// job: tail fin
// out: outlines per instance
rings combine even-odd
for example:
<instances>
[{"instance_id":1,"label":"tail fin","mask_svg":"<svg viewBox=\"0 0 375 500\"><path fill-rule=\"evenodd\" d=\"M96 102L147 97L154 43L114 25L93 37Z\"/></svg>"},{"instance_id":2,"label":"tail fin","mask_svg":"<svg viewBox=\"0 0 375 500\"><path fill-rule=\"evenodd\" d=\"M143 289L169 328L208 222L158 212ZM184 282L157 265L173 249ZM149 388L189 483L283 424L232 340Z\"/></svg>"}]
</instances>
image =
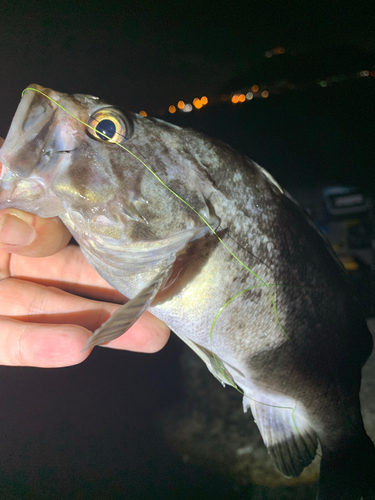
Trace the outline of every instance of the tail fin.
<instances>
[{"instance_id":1,"label":"tail fin","mask_svg":"<svg viewBox=\"0 0 375 500\"><path fill-rule=\"evenodd\" d=\"M374 445L368 436L364 432L363 436L354 443L348 444L343 447L337 452L333 453L323 447L323 455L320 474L319 489L317 500L375 500L375 452Z\"/></svg>"}]
</instances>

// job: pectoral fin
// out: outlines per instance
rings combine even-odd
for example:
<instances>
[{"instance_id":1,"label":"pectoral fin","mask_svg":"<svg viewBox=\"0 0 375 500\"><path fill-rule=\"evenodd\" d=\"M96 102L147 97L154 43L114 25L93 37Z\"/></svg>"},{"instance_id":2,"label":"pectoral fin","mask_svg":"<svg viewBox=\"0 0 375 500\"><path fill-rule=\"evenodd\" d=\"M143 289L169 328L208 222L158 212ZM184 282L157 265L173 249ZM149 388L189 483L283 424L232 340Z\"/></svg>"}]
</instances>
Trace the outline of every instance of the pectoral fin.
<instances>
[{"instance_id":1,"label":"pectoral fin","mask_svg":"<svg viewBox=\"0 0 375 500\"><path fill-rule=\"evenodd\" d=\"M139 294L116 311L112 315L109 319L98 328L88 340L83 350L102 344L106 343L119 337L127 331L139 318L142 314L151 304L157 293L160 289L164 281L169 276L170 266L159 273L149 286L142 290Z\"/></svg>"}]
</instances>

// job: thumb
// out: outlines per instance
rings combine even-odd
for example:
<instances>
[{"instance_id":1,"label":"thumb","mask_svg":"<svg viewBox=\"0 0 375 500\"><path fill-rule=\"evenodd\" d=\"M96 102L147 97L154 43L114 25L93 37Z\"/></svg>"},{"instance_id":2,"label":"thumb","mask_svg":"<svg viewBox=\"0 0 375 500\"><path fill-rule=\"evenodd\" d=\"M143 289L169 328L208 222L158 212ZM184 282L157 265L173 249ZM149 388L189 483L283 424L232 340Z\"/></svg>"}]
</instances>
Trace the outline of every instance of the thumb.
<instances>
[{"instance_id":1,"label":"thumb","mask_svg":"<svg viewBox=\"0 0 375 500\"><path fill-rule=\"evenodd\" d=\"M43 257L51 255L57 252L66 246L71 238L70 233L58 217L48 218L44 218L16 209L10 208L0 211L0 249L9 253L14 253L31 257Z\"/></svg>"}]
</instances>

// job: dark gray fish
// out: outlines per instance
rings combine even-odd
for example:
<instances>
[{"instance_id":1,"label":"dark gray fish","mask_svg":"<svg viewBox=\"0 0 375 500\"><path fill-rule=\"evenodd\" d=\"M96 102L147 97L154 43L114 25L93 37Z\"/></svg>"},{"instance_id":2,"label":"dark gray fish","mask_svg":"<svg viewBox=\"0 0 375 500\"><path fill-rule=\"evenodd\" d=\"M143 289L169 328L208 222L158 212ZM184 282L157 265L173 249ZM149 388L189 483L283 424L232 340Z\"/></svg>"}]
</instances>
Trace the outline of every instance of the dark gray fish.
<instances>
[{"instance_id":1,"label":"dark gray fish","mask_svg":"<svg viewBox=\"0 0 375 500\"><path fill-rule=\"evenodd\" d=\"M148 309L162 320L203 359L211 373L224 384L229 383L242 388L244 410L250 408L276 467L286 476L297 476L313 460L319 442L322 454L319 500L375 498L375 456L373 444L365 433L359 405L361 370L372 350L372 340L345 273L326 240L303 211L265 170L225 145L191 130L185 130L162 121L120 111L95 97L76 94L71 96L33 85L23 96L0 154L2 164L0 208L15 207L44 217L59 216L78 242L87 260L112 286L131 299L92 335L88 347L106 342L121 335ZM139 159L125 151L113 141L123 144ZM252 271L246 269L228 250ZM176 194L195 209L189 208Z\"/></svg>"}]
</instances>

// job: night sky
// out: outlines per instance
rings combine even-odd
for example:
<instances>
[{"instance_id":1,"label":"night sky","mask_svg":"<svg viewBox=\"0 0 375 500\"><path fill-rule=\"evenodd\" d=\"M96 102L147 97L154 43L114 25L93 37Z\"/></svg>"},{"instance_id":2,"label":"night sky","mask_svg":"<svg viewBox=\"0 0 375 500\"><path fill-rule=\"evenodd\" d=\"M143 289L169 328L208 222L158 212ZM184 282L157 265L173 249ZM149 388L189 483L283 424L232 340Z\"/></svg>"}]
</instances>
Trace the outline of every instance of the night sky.
<instances>
[{"instance_id":1,"label":"night sky","mask_svg":"<svg viewBox=\"0 0 375 500\"><path fill-rule=\"evenodd\" d=\"M90 93L131 111L146 110L150 115L199 129L230 144L271 171L282 185L297 191L299 187L333 184L356 184L374 195L375 188L374 143L375 77L358 77L357 72L375 70L374 2L292 0L235 2L122 0L118 2L2 2L0 22L0 136L5 135L24 88L32 82L68 93ZM83 365L69 369L49 370L0 368L0 492L6 492L4 498L126 498L167 498L161 485L172 483L171 498L191 498L186 492L181 496L179 477L183 477L185 487L192 480L182 463L169 452L155 423L155 413L179 395L178 386L170 381L178 381L180 344L175 338L161 353L151 356L97 349ZM274 89L280 84L280 92L237 105L221 101L219 97L249 88L254 84ZM205 108L187 113L168 114L168 106L182 100L188 102L203 95L209 96L209 103ZM320 86L317 81L344 74L343 81ZM264 54L280 46L284 53L268 57ZM221 496L216 490L214 498L229 498L224 489ZM203 481L198 472L193 478Z\"/></svg>"},{"instance_id":2,"label":"night sky","mask_svg":"<svg viewBox=\"0 0 375 500\"><path fill-rule=\"evenodd\" d=\"M21 2L5 2L2 8L0 38L0 71L2 87L0 98L0 135L5 135L23 89L30 83L38 83L65 92L91 93L131 111L145 110L151 115L196 128L223 140L269 169L286 188L301 184L348 183L367 186L375 180L374 169L370 166L373 156L375 78L358 78L321 88L316 79L353 73L374 68L375 39L373 2L334 2L289 0L282 2L209 2L205 1L175 2L129 1L115 2ZM284 89L276 96L271 94L267 100L257 99L243 105L214 105L223 93L230 94L255 83L260 86L285 81L299 88L293 91ZM206 94L211 100L206 108L187 115L180 112L172 116L166 110L181 99L187 102ZM284 54L266 58L265 53L282 46Z\"/></svg>"}]
</instances>

